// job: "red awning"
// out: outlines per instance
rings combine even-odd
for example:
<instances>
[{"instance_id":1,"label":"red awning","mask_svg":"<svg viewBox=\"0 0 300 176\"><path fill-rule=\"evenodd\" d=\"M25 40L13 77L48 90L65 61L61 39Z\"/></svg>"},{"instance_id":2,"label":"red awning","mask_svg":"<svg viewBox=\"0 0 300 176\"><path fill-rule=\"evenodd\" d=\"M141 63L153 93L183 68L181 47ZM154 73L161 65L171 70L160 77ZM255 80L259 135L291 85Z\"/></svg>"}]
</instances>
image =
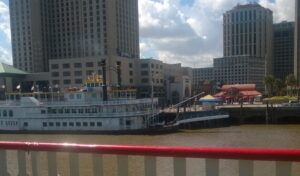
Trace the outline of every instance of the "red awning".
<instances>
[{"instance_id":1,"label":"red awning","mask_svg":"<svg viewBox=\"0 0 300 176\"><path fill-rule=\"evenodd\" d=\"M256 85L254 84L238 84L234 85L223 85L221 89L223 91L227 91L231 88L234 88L240 91L252 91L256 90Z\"/></svg>"},{"instance_id":2,"label":"red awning","mask_svg":"<svg viewBox=\"0 0 300 176\"><path fill-rule=\"evenodd\" d=\"M240 91L240 94L244 96L256 96L263 95L259 92L254 90L255 91Z\"/></svg>"}]
</instances>

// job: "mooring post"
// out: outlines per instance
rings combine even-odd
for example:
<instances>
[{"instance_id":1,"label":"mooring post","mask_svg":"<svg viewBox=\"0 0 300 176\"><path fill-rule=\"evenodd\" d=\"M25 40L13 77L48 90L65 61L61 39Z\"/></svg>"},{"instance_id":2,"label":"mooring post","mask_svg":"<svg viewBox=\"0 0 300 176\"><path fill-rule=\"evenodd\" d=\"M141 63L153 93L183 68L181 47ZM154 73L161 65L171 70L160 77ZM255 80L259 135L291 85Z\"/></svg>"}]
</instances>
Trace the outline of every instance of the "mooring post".
<instances>
[{"instance_id":1,"label":"mooring post","mask_svg":"<svg viewBox=\"0 0 300 176\"><path fill-rule=\"evenodd\" d=\"M267 100L266 113L266 124L268 124L268 117L269 119L268 115L269 116L268 112L269 114L268 110L269 112L269 102Z\"/></svg>"}]
</instances>

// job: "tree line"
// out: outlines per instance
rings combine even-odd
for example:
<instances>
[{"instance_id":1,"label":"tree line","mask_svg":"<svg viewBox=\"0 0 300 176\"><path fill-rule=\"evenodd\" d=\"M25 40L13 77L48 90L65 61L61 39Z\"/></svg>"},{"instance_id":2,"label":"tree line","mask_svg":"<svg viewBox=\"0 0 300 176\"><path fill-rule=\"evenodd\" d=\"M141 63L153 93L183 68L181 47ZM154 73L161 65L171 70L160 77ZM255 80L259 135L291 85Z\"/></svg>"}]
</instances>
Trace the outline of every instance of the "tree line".
<instances>
[{"instance_id":1,"label":"tree line","mask_svg":"<svg viewBox=\"0 0 300 176\"><path fill-rule=\"evenodd\" d=\"M264 83L266 87L266 92L269 97L276 96L286 96L284 95L291 96L297 96L298 90L298 81L294 75L293 74L289 74L284 81L278 78L276 78L272 75L267 75L264 79Z\"/></svg>"}]
</instances>

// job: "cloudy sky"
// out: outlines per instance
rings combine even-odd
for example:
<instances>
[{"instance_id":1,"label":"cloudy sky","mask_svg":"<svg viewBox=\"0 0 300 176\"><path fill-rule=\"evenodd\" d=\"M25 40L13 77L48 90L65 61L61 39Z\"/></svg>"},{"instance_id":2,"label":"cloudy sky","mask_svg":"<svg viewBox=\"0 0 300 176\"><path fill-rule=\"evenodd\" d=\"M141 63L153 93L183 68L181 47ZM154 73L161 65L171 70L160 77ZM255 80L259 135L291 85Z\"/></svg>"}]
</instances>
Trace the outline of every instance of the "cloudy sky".
<instances>
[{"instance_id":1,"label":"cloudy sky","mask_svg":"<svg viewBox=\"0 0 300 176\"><path fill-rule=\"evenodd\" d=\"M181 62L184 66L197 67L204 67L211 66L213 58L222 56L222 14L226 11L234 7L237 3L244 4L248 2L256 2L274 11L274 21L279 22L285 20L290 21L294 21L294 0L139 0L140 26L140 38L141 58L147 58L151 57L169 63L176 63ZM8 0L0 0L0 62L12 63L10 33Z\"/></svg>"}]
</instances>

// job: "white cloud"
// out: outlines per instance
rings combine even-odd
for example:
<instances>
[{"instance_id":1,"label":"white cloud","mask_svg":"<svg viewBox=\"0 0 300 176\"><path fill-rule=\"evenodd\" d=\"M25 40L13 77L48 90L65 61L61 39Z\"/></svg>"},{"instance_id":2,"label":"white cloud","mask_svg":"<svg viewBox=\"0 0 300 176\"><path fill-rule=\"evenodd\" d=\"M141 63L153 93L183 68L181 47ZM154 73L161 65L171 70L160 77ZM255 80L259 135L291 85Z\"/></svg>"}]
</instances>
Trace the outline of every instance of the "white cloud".
<instances>
[{"instance_id":1,"label":"white cloud","mask_svg":"<svg viewBox=\"0 0 300 176\"><path fill-rule=\"evenodd\" d=\"M0 32L4 33L7 40L10 42L11 37L10 22L9 8L8 5L7 5L2 1L0 1Z\"/></svg>"},{"instance_id":2,"label":"white cloud","mask_svg":"<svg viewBox=\"0 0 300 176\"><path fill-rule=\"evenodd\" d=\"M267 0L260 0L259 3L263 6L272 10L273 11L274 21L275 22L280 22L285 20L288 21L294 21L295 13L295 0L275 0L275 2L271 2Z\"/></svg>"},{"instance_id":3,"label":"white cloud","mask_svg":"<svg viewBox=\"0 0 300 176\"><path fill-rule=\"evenodd\" d=\"M222 41L223 41L222 16L224 12L233 8L238 3L243 4L247 3L247 0L195 0L192 5L184 5L180 4L179 0L139 0L140 20L140 27L141 41L143 41L141 52L142 57L144 51L154 50L158 59L171 63L180 62L185 66L198 67L211 66L212 64L213 58L223 56ZM274 17L276 22L284 20L293 20L294 12L294 0L275 0L273 3L268 0L259 0L260 4L274 11ZM147 49L147 47L151 47L151 49Z\"/></svg>"},{"instance_id":4,"label":"white cloud","mask_svg":"<svg viewBox=\"0 0 300 176\"><path fill-rule=\"evenodd\" d=\"M10 49L4 48L0 46L0 62L6 63L8 64L12 64L12 58Z\"/></svg>"}]
</instances>

